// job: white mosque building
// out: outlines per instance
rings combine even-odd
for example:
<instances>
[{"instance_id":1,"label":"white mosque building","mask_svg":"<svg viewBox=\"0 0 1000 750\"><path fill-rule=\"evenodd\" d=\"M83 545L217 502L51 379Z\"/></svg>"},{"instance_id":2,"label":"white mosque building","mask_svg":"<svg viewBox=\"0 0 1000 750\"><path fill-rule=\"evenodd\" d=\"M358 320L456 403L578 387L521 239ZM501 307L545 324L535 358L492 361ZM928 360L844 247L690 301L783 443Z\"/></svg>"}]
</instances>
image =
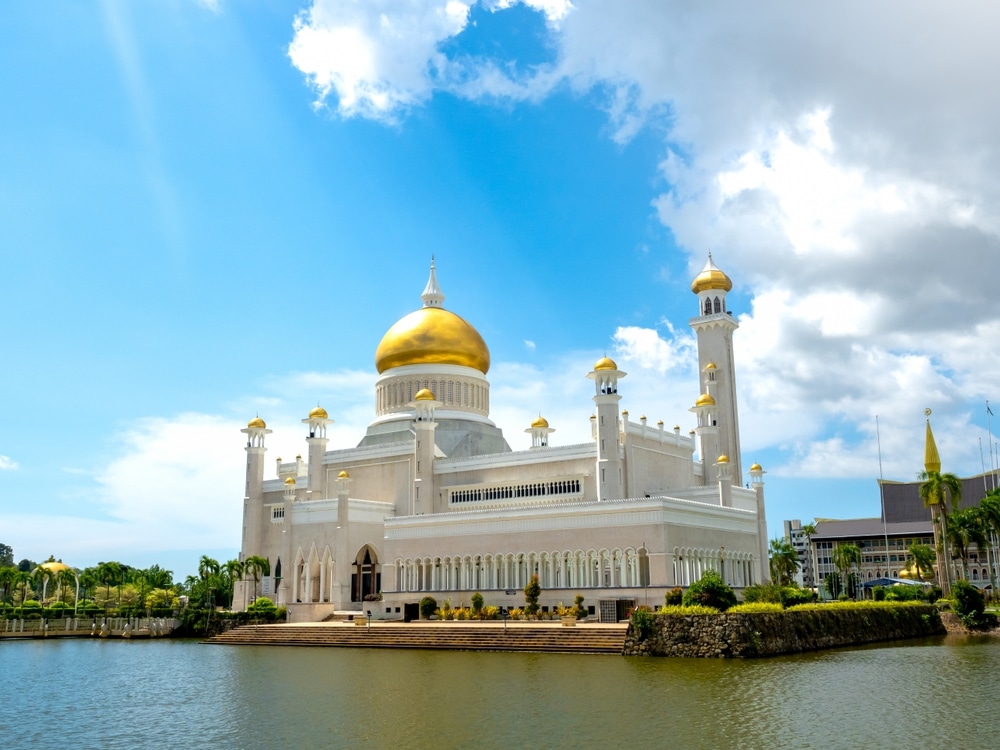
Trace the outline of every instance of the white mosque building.
<instances>
[{"instance_id":1,"label":"white mosque building","mask_svg":"<svg viewBox=\"0 0 1000 750\"><path fill-rule=\"evenodd\" d=\"M327 450L328 411L317 405L302 422L308 457L277 464L276 478L265 479L266 423L257 416L245 427L247 460L241 555L267 557L272 570L259 590L289 608L292 621L316 621L337 610L370 610L376 617L409 617L425 595L467 606L473 593L481 591L488 605L524 606L523 588L533 574L540 576L543 608L571 602L578 592L602 619L616 619L631 603L661 604L665 590L694 582L707 570L718 570L734 588L764 581L767 574L767 541L762 468L752 464L747 488L742 472L732 335L739 325L725 304L733 283L710 259L692 284L699 312L690 322L697 336L700 379L692 407L697 426L692 432L634 421L621 408L627 376L610 357L600 358L586 376L594 382L592 441L573 445L551 444L553 430L542 416L530 424L531 449L513 452L490 417L489 349L475 327L445 308L433 261L420 308L393 324L376 349L375 417L356 448ZM253 591L237 591L235 607L247 602Z\"/></svg>"}]
</instances>

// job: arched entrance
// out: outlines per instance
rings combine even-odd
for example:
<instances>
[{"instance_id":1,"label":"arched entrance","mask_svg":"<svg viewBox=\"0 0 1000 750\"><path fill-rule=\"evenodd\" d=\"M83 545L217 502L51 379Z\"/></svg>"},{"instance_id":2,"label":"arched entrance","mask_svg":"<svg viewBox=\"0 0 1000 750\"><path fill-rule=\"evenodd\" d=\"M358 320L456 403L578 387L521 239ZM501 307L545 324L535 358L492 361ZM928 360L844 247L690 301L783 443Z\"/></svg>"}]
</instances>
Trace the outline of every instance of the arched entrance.
<instances>
[{"instance_id":1,"label":"arched entrance","mask_svg":"<svg viewBox=\"0 0 1000 750\"><path fill-rule=\"evenodd\" d=\"M377 595L381 590L381 565L376 551L369 545L365 545L358 553L352 566L352 581L351 585L352 597L352 602L363 602L366 595Z\"/></svg>"}]
</instances>

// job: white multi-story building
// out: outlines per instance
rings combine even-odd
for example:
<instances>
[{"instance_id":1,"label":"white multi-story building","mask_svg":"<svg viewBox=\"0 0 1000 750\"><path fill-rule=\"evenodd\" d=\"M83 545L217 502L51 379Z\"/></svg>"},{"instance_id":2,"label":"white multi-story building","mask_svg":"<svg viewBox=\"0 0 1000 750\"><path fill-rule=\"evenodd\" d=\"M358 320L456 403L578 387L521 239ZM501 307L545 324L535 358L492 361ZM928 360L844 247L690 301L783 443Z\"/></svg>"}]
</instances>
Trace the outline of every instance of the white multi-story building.
<instances>
[{"instance_id":1,"label":"white multi-story building","mask_svg":"<svg viewBox=\"0 0 1000 750\"><path fill-rule=\"evenodd\" d=\"M474 327L446 308L433 263L420 308L393 324L376 348L375 418L356 447L328 450L329 412L317 406L302 420L308 458L277 464L275 477L265 479L266 423L257 417L245 427L247 460L241 554L269 559L272 573L262 585L297 620L317 620L336 609L372 610L382 616L406 616L425 594L466 604L477 590L493 605L524 604L521 590L534 573L541 579L543 607L571 601L578 592L610 618L626 602L660 603L667 588L689 585L707 570L718 570L736 588L766 579L767 543L762 467L752 465L747 488L742 474L732 335L739 325L725 303L733 282L710 260L691 285L699 307L690 323L697 336L700 379L692 388L695 428L689 432L631 419L622 409L626 375L611 358L600 358L587 376L594 384L591 442L561 446L550 439L555 431L542 416L530 424L531 449L513 452L490 416L489 349ZM236 605L252 592L238 591Z\"/></svg>"}]
</instances>

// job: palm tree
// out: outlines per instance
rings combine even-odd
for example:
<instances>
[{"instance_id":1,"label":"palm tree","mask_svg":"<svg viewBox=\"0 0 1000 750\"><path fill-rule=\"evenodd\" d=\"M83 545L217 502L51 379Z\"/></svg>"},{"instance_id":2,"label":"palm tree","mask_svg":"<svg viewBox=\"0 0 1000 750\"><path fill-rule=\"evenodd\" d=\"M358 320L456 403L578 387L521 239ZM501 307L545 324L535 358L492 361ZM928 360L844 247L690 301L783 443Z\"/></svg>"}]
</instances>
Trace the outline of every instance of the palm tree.
<instances>
[{"instance_id":1,"label":"palm tree","mask_svg":"<svg viewBox=\"0 0 1000 750\"><path fill-rule=\"evenodd\" d=\"M995 595L997 588L997 581L996 570L998 542L1000 542L1000 489L993 489L981 502L979 508L984 526L990 540L993 562L989 562L990 553L986 553L990 574L991 588Z\"/></svg>"},{"instance_id":2,"label":"palm tree","mask_svg":"<svg viewBox=\"0 0 1000 750\"><path fill-rule=\"evenodd\" d=\"M217 583L217 578L220 571L220 566L218 561L203 554L199 561L198 572L201 580L205 587L205 592L208 598L207 606L210 608L214 605L214 596Z\"/></svg>"},{"instance_id":3,"label":"palm tree","mask_svg":"<svg viewBox=\"0 0 1000 750\"><path fill-rule=\"evenodd\" d=\"M110 598L110 586L112 582L119 582L122 575L122 567L120 563L113 561L107 562L99 562L97 568L96 574L99 580L106 585L106 605Z\"/></svg>"},{"instance_id":4,"label":"palm tree","mask_svg":"<svg viewBox=\"0 0 1000 750\"><path fill-rule=\"evenodd\" d=\"M41 603L45 606L45 600L47 596L47 585L50 578L50 574L48 570L40 565L31 572L31 576L37 583L40 582L42 587Z\"/></svg>"},{"instance_id":5,"label":"palm tree","mask_svg":"<svg viewBox=\"0 0 1000 750\"><path fill-rule=\"evenodd\" d=\"M936 471L925 471L920 474L921 484L919 488L919 495L925 506L931 509L932 522L939 583L945 596L950 595L950 574L947 562L947 518L949 509L957 506L962 498L962 482L955 474Z\"/></svg>"},{"instance_id":6,"label":"palm tree","mask_svg":"<svg viewBox=\"0 0 1000 750\"><path fill-rule=\"evenodd\" d=\"M254 555L247 558L244 562L244 569L247 575L250 575L254 579L253 595L253 599L256 599L257 586L261 577L270 575L270 569L269 560L264 557Z\"/></svg>"},{"instance_id":7,"label":"palm tree","mask_svg":"<svg viewBox=\"0 0 1000 750\"><path fill-rule=\"evenodd\" d=\"M928 572L933 572L933 567L935 559L935 555L934 550L927 546L913 541L908 548L908 552L912 556L914 569L918 580L923 581L924 575Z\"/></svg>"},{"instance_id":8,"label":"palm tree","mask_svg":"<svg viewBox=\"0 0 1000 750\"><path fill-rule=\"evenodd\" d=\"M55 576L57 584L63 595L59 600L64 600L66 589L72 585L78 585L78 575L76 571L71 568L66 568L57 572ZM76 596L74 596L74 610L76 606Z\"/></svg>"},{"instance_id":9,"label":"palm tree","mask_svg":"<svg viewBox=\"0 0 1000 750\"><path fill-rule=\"evenodd\" d=\"M844 577L845 587L845 591L849 586L849 580L848 575L849 571L852 566L860 566L862 556L860 548L855 543L844 543L838 545L833 551L832 558L834 565L841 573ZM856 590L858 581L856 581Z\"/></svg>"},{"instance_id":10,"label":"palm tree","mask_svg":"<svg viewBox=\"0 0 1000 750\"><path fill-rule=\"evenodd\" d=\"M10 566L5 566L0 569L0 591L2 591L2 597L0 597L0 602L5 601L11 596L12 589L15 587L14 580L15 575L18 571L16 567Z\"/></svg>"},{"instance_id":11,"label":"palm tree","mask_svg":"<svg viewBox=\"0 0 1000 750\"><path fill-rule=\"evenodd\" d=\"M786 585L790 583L800 564L797 552L789 542L782 538L775 538L769 543L770 559L770 571L772 579L780 585Z\"/></svg>"},{"instance_id":12,"label":"palm tree","mask_svg":"<svg viewBox=\"0 0 1000 750\"><path fill-rule=\"evenodd\" d=\"M955 512L947 517L946 537L949 542L962 561L963 579L968 580L968 564L970 547L974 545L980 550L988 548L988 541L984 523L979 508L966 508Z\"/></svg>"},{"instance_id":13,"label":"palm tree","mask_svg":"<svg viewBox=\"0 0 1000 750\"><path fill-rule=\"evenodd\" d=\"M225 575L229 596L230 608L232 608L233 597L236 583L243 575L244 571L244 564L237 559L231 559L221 566Z\"/></svg>"},{"instance_id":14,"label":"palm tree","mask_svg":"<svg viewBox=\"0 0 1000 750\"><path fill-rule=\"evenodd\" d=\"M13 576L12 587L15 591L17 587L21 586L21 602L22 608L27 596L28 588L32 578L30 572L18 570Z\"/></svg>"}]
</instances>

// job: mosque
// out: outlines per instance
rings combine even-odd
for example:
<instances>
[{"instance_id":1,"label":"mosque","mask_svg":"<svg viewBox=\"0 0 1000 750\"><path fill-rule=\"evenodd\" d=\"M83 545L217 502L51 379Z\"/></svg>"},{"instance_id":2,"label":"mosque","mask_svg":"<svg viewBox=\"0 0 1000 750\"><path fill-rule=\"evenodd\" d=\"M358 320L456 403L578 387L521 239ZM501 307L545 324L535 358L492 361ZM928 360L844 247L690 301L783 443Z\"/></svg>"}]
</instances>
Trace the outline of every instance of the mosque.
<instances>
[{"instance_id":1,"label":"mosque","mask_svg":"<svg viewBox=\"0 0 1000 750\"><path fill-rule=\"evenodd\" d=\"M707 570L717 570L736 589L767 578L767 538L762 467L751 465L746 486L742 471L732 335L739 325L725 303L733 282L708 257L707 265L691 284L699 307L690 324L696 334L700 376L691 409L697 426L689 432L631 419L621 405L627 376L610 357L600 358L586 376L594 383L590 442L561 446L550 440L555 431L541 415L530 424L531 448L514 452L490 417L489 348L474 326L446 308L433 260L420 307L391 326L376 349L375 417L355 448L328 450L329 413L318 405L302 421L308 457L277 463L276 477L265 479L265 440L270 431L260 417L245 427L247 460L240 559L255 555L269 559L272 575L238 589L234 607L261 593L288 607L291 621L316 621L338 610L370 611L379 618L411 618L422 596L468 605L473 592L481 592L489 605L524 606L523 586L537 573L542 587L541 605L548 609L581 593L592 613L611 621L635 603L661 604L666 589L691 584Z\"/></svg>"}]
</instances>

